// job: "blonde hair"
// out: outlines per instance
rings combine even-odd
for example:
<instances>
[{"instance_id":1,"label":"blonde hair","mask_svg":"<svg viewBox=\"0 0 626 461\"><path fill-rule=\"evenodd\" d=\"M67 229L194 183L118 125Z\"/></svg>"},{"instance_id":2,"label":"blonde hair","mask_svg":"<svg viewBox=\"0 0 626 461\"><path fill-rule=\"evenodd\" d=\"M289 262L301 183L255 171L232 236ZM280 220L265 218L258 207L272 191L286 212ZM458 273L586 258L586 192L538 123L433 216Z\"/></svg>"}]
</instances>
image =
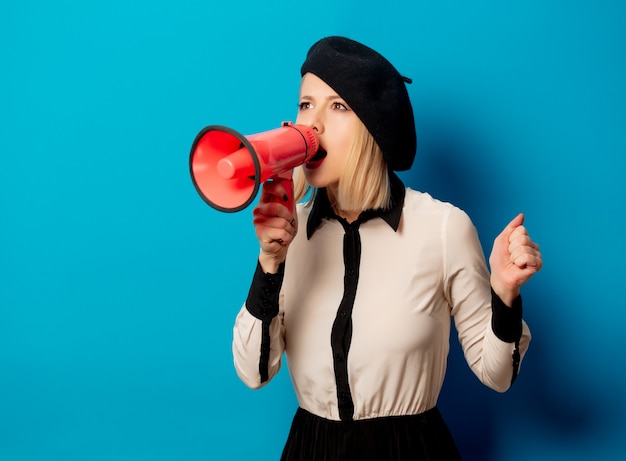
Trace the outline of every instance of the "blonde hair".
<instances>
[{"instance_id":1,"label":"blonde hair","mask_svg":"<svg viewBox=\"0 0 626 461\"><path fill-rule=\"evenodd\" d=\"M355 125L355 134L349 155L348 155L342 176L335 191L327 190L329 198L337 209L347 211L361 211L369 209L385 209L391 207L391 194L388 167L381 150L371 134L360 120L356 118ZM298 167L294 175L294 197L297 202L301 201L310 193L309 197L305 202L307 206L311 206L317 192L307 184L301 167Z\"/></svg>"}]
</instances>

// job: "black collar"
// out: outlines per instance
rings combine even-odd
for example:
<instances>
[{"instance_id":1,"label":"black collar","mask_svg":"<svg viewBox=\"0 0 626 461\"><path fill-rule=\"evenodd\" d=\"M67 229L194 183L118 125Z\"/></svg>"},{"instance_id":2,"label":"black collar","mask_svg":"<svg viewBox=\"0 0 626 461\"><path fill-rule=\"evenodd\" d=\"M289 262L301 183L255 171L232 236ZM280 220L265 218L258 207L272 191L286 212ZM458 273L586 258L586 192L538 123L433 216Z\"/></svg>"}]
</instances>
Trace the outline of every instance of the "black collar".
<instances>
[{"instance_id":1,"label":"black collar","mask_svg":"<svg viewBox=\"0 0 626 461\"><path fill-rule=\"evenodd\" d=\"M394 172L390 171L391 200L392 199L391 207L387 209L376 209L366 210L361 213L355 222L359 224L376 217L383 219L395 232L398 229L403 207L406 190L402 181ZM312 209L307 222L307 237L309 240L321 223L324 218L343 220L334 213L331 205L325 187L317 190Z\"/></svg>"}]
</instances>

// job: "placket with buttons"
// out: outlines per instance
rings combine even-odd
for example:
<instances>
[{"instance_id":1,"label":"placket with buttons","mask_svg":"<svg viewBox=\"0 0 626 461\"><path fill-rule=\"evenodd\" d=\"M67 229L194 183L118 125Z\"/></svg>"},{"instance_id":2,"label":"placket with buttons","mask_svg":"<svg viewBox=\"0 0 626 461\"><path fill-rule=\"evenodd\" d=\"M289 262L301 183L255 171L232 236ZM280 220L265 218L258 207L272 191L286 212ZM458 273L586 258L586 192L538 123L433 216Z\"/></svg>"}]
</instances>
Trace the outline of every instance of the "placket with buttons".
<instances>
[{"instance_id":1,"label":"placket with buttons","mask_svg":"<svg viewBox=\"0 0 626 461\"><path fill-rule=\"evenodd\" d=\"M343 244L344 270L344 291L331 332L331 345L333 355L339 414L341 421L353 420L354 405L349 384L348 367L348 354L350 347L352 335L352 315L358 282L361 251L361 242L359 232L359 220L350 224L346 221L340 219L345 231Z\"/></svg>"}]
</instances>

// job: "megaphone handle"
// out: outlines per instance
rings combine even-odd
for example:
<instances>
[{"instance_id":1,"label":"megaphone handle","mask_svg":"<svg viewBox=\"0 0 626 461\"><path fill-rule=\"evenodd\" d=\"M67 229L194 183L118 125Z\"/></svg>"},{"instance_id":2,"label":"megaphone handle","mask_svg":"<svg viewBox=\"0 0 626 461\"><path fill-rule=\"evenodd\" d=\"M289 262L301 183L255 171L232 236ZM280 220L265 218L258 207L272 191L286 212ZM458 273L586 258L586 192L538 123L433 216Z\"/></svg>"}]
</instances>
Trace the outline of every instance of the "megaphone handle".
<instances>
[{"instance_id":1,"label":"megaphone handle","mask_svg":"<svg viewBox=\"0 0 626 461\"><path fill-rule=\"evenodd\" d=\"M288 170L279 173L271 178L272 182L280 183L284 188L287 199L283 203L290 211L292 213L294 212L294 208L293 197L294 193L293 176L293 170Z\"/></svg>"}]
</instances>

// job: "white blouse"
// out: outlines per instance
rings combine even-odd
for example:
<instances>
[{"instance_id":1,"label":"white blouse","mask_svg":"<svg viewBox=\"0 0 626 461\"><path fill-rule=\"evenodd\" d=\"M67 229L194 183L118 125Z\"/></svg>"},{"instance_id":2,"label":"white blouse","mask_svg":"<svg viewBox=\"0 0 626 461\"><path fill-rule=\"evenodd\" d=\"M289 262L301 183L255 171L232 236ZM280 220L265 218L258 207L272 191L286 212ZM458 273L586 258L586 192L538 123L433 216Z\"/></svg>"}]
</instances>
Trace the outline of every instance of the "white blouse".
<instances>
[{"instance_id":1,"label":"white blouse","mask_svg":"<svg viewBox=\"0 0 626 461\"><path fill-rule=\"evenodd\" d=\"M324 217L309 238L306 232L299 232L289 249L283 275L274 276L274 288L264 287L267 296L278 301L277 310L266 302L262 310L251 306L250 296L237 316L234 328L233 349L235 367L240 378L251 388L262 387L279 371L284 352L299 405L313 414L332 420L347 419L339 414L340 400L349 399L353 419L417 414L435 407L445 376L452 317L467 362L481 382L499 392L507 391L512 381L515 339L502 340L497 325L492 326L492 314L506 319L499 324L521 323L520 354L522 359L530 340L529 328L521 318L521 300L516 308L508 308L494 295L493 307L488 270L476 230L466 213L450 204L433 199L430 195L407 188L397 229L385 219L374 217L356 225L360 246L355 275L344 263L346 230L338 219ZM347 317L347 336L337 338L332 326L338 319ZM301 230L312 210L299 204L297 212ZM262 356L263 318L269 348L265 347L265 360ZM262 381L259 365L265 361L267 369L267 381ZM257 268L251 296L263 276ZM337 341L345 343L338 349L333 346ZM346 294L350 286L356 290L352 295Z\"/></svg>"}]
</instances>

